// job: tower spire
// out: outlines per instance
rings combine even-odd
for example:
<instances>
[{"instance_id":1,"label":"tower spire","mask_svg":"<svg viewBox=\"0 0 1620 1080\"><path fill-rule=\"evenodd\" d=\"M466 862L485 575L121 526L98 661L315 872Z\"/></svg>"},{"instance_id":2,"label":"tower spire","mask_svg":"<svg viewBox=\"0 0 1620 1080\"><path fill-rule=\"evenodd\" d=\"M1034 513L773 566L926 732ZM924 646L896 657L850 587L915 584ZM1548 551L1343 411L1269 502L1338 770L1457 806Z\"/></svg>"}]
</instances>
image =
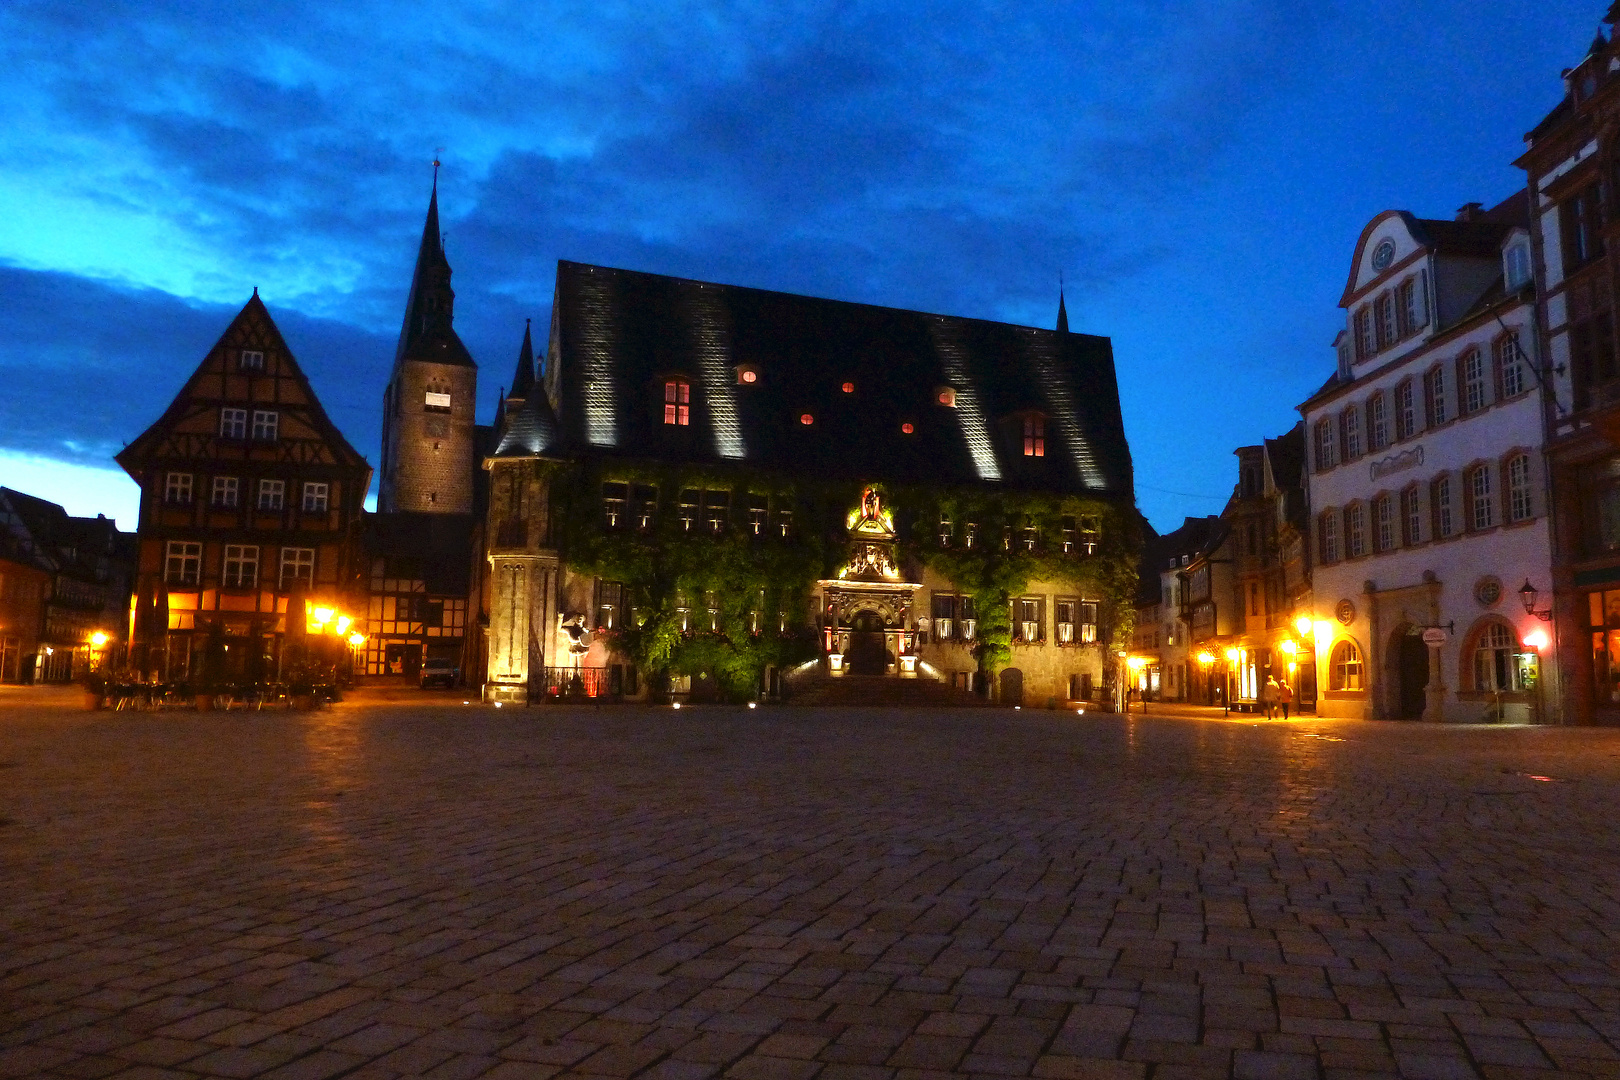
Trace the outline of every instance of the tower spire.
<instances>
[{"instance_id":1,"label":"tower spire","mask_svg":"<svg viewBox=\"0 0 1620 1080\"><path fill-rule=\"evenodd\" d=\"M1070 333L1065 304L1062 272L1060 270L1060 301L1056 324L1056 331L1060 333Z\"/></svg>"},{"instance_id":2,"label":"tower spire","mask_svg":"<svg viewBox=\"0 0 1620 1080\"><path fill-rule=\"evenodd\" d=\"M437 201L437 174L440 163L436 156L433 162L434 174L428 207L396 355L396 363L426 338L452 333L454 291L451 286L451 269L443 250Z\"/></svg>"},{"instance_id":3,"label":"tower spire","mask_svg":"<svg viewBox=\"0 0 1620 1080\"><path fill-rule=\"evenodd\" d=\"M507 397L511 399L525 398L534 384L534 352L533 354L530 320L526 318L524 335L510 392Z\"/></svg>"}]
</instances>

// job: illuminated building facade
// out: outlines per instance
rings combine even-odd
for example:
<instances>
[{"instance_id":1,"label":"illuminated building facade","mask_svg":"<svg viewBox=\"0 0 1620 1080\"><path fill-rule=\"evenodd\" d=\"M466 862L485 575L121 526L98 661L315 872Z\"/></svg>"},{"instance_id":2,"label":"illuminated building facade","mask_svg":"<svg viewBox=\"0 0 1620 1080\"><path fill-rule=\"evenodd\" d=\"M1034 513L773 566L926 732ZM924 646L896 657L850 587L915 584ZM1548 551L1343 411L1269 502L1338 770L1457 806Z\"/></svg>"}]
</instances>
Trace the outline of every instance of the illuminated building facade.
<instances>
[{"instance_id":1,"label":"illuminated building facade","mask_svg":"<svg viewBox=\"0 0 1620 1080\"><path fill-rule=\"evenodd\" d=\"M809 682L870 679L924 680L1014 703L1055 704L1104 698L1130 616L1140 530L1108 339L1045 329L906 311L561 262L542 376L524 396L507 401L489 469L482 599L488 697L511 702L553 693L774 695Z\"/></svg>"},{"instance_id":2,"label":"illuminated building facade","mask_svg":"<svg viewBox=\"0 0 1620 1080\"><path fill-rule=\"evenodd\" d=\"M279 670L288 601L293 592L350 612L359 603L350 597L357 571L359 520L372 469L331 422L256 291L188 379L160 418L115 457L140 487L138 579L133 617L131 665L174 679L192 673L211 629L219 626L226 640L226 675L234 679L263 678Z\"/></svg>"}]
</instances>

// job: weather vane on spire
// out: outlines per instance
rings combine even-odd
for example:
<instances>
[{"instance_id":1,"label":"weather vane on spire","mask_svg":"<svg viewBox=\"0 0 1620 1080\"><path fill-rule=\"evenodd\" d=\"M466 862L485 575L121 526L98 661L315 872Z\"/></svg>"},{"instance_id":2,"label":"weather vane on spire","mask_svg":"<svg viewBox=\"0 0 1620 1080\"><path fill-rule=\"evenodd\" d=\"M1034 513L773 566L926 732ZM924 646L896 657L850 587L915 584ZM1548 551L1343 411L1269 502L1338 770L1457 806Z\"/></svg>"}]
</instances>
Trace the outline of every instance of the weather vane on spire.
<instances>
[{"instance_id":1,"label":"weather vane on spire","mask_svg":"<svg viewBox=\"0 0 1620 1080\"><path fill-rule=\"evenodd\" d=\"M432 162L434 170L434 180L436 185L437 174L441 164L440 156L445 148L438 146L435 150L435 156Z\"/></svg>"}]
</instances>

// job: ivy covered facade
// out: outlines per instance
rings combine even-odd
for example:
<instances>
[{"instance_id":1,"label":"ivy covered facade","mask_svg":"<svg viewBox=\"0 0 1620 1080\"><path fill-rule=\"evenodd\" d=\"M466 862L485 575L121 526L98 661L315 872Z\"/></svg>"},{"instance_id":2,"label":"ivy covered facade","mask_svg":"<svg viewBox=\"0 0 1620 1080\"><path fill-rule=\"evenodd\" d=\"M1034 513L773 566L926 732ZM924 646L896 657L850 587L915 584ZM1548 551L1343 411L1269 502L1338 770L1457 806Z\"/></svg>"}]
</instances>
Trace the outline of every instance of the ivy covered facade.
<instances>
[{"instance_id":1,"label":"ivy covered facade","mask_svg":"<svg viewBox=\"0 0 1620 1080\"><path fill-rule=\"evenodd\" d=\"M1042 704L1104 699L1130 626L1140 530L1107 338L968 320L725 286L561 262L545 362L523 399L509 399L491 457L483 590L486 698L513 702L558 695L744 700L782 695L834 679L938 680L1001 702Z\"/></svg>"}]
</instances>

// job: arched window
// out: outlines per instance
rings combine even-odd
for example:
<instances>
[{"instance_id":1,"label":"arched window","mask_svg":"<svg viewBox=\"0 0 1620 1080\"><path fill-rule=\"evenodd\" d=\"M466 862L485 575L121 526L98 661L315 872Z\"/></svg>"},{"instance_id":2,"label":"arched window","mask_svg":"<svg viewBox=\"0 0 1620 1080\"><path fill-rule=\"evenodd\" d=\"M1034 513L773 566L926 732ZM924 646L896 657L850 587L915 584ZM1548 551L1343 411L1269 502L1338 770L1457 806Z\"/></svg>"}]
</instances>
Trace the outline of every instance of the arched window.
<instances>
[{"instance_id":1,"label":"arched window","mask_svg":"<svg viewBox=\"0 0 1620 1080\"><path fill-rule=\"evenodd\" d=\"M1499 339L1496 346L1499 394L1504 399L1516 396L1528 389L1528 375L1521 361L1519 339L1517 332L1510 332Z\"/></svg>"},{"instance_id":2,"label":"arched window","mask_svg":"<svg viewBox=\"0 0 1620 1080\"><path fill-rule=\"evenodd\" d=\"M1405 546L1412 546L1422 542L1422 503L1420 490L1415 484L1401 492L1402 541Z\"/></svg>"},{"instance_id":3,"label":"arched window","mask_svg":"<svg viewBox=\"0 0 1620 1080\"><path fill-rule=\"evenodd\" d=\"M1315 455L1317 472L1322 472L1337 466L1336 441L1333 419L1320 420L1315 427Z\"/></svg>"},{"instance_id":4,"label":"arched window","mask_svg":"<svg viewBox=\"0 0 1620 1080\"><path fill-rule=\"evenodd\" d=\"M1331 654L1329 666L1330 678L1330 689L1337 691L1358 691L1363 689L1363 661L1359 650L1355 644L1348 640L1341 640L1334 648Z\"/></svg>"},{"instance_id":5,"label":"arched window","mask_svg":"<svg viewBox=\"0 0 1620 1080\"><path fill-rule=\"evenodd\" d=\"M1482 353L1476 348L1468 351L1459 362L1459 380L1461 391L1461 415L1471 415L1481 411L1489 404L1488 393L1487 367Z\"/></svg>"},{"instance_id":6,"label":"arched window","mask_svg":"<svg viewBox=\"0 0 1620 1080\"><path fill-rule=\"evenodd\" d=\"M1493 621L1482 628L1476 637L1473 651L1474 665L1474 690L1487 692L1510 692L1523 689L1516 658L1520 650L1518 638L1506 624Z\"/></svg>"},{"instance_id":7,"label":"arched window","mask_svg":"<svg viewBox=\"0 0 1620 1080\"><path fill-rule=\"evenodd\" d=\"M1343 445L1343 455L1346 462L1361 457L1361 440L1360 411L1353 406L1344 411L1342 415Z\"/></svg>"},{"instance_id":8,"label":"arched window","mask_svg":"<svg viewBox=\"0 0 1620 1080\"><path fill-rule=\"evenodd\" d=\"M1356 311L1353 320L1353 325L1356 357L1357 361L1364 361L1375 354L1371 305L1365 304Z\"/></svg>"},{"instance_id":9,"label":"arched window","mask_svg":"<svg viewBox=\"0 0 1620 1080\"><path fill-rule=\"evenodd\" d=\"M1415 390L1413 380L1407 379L1398 384L1395 389L1395 417L1396 439L1401 440L1409 438L1415 433L1417 415L1415 401Z\"/></svg>"},{"instance_id":10,"label":"arched window","mask_svg":"<svg viewBox=\"0 0 1620 1080\"><path fill-rule=\"evenodd\" d=\"M1453 487L1450 475L1443 475L1433 480L1432 495L1435 525L1434 535L1439 538L1449 538L1456 530L1456 521L1453 498Z\"/></svg>"},{"instance_id":11,"label":"arched window","mask_svg":"<svg viewBox=\"0 0 1620 1080\"><path fill-rule=\"evenodd\" d=\"M1513 522L1527 521L1532 515L1531 462L1528 455L1521 453L1512 456L1507 460L1506 470L1508 497L1508 519Z\"/></svg>"},{"instance_id":12,"label":"arched window","mask_svg":"<svg viewBox=\"0 0 1620 1080\"><path fill-rule=\"evenodd\" d=\"M664 380L664 425L688 426L690 422L691 383L684 378L675 377Z\"/></svg>"},{"instance_id":13,"label":"arched window","mask_svg":"<svg viewBox=\"0 0 1620 1080\"><path fill-rule=\"evenodd\" d=\"M1445 423L1450 419L1446 393L1445 367L1436 366L1424 376L1425 390L1426 422L1428 427L1436 427Z\"/></svg>"},{"instance_id":14,"label":"arched window","mask_svg":"<svg viewBox=\"0 0 1620 1080\"><path fill-rule=\"evenodd\" d=\"M1339 562L1338 520L1336 511L1330 509L1322 513L1318 519L1318 537L1320 560L1323 565Z\"/></svg>"},{"instance_id":15,"label":"arched window","mask_svg":"<svg viewBox=\"0 0 1620 1080\"><path fill-rule=\"evenodd\" d=\"M1369 399L1367 405L1367 419L1369 452L1379 452L1390 444L1386 397L1382 391L1377 391Z\"/></svg>"},{"instance_id":16,"label":"arched window","mask_svg":"<svg viewBox=\"0 0 1620 1080\"><path fill-rule=\"evenodd\" d=\"M1345 549L1347 558L1357 558L1366 554L1366 515L1364 503L1353 503L1345 509Z\"/></svg>"},{"instance_id":17,"label":"arched window","mask_svg":"<svg viewBox=\"0 0 1620 1080\"><path fill-rule=\"evenodd\" d=\"M1395 546L1395 515L1392 495L1382 494L1373 501L1374 537L1375 550L1382 552L1392 550Z\"/></svg>"},{"instance_id":18,"label":"arched window","mask_svg":"<svg viewBox=\"0 0 1620 1080\"><path fill-rule=\"evenodd\" d=\"M1391 293L1386 291L1377 298L1374 305L1378 345L1379 349L1387 348L1399 338L1394 302Z\"/></svg>"},{"instance_id":19,"label":"arched window","mask_svg":"<svg viewBox=\"0 0 1620 1080\"><path fill-rule=\"evenodd\" d=\"M1468 489L1471 505L1471 514L1470 519L1473 529L1482 530L1491 528L1496 524L1492 476L1492 468L1487 464L1480 464L1468 472Z\"/></svg>"}]
</instances>

